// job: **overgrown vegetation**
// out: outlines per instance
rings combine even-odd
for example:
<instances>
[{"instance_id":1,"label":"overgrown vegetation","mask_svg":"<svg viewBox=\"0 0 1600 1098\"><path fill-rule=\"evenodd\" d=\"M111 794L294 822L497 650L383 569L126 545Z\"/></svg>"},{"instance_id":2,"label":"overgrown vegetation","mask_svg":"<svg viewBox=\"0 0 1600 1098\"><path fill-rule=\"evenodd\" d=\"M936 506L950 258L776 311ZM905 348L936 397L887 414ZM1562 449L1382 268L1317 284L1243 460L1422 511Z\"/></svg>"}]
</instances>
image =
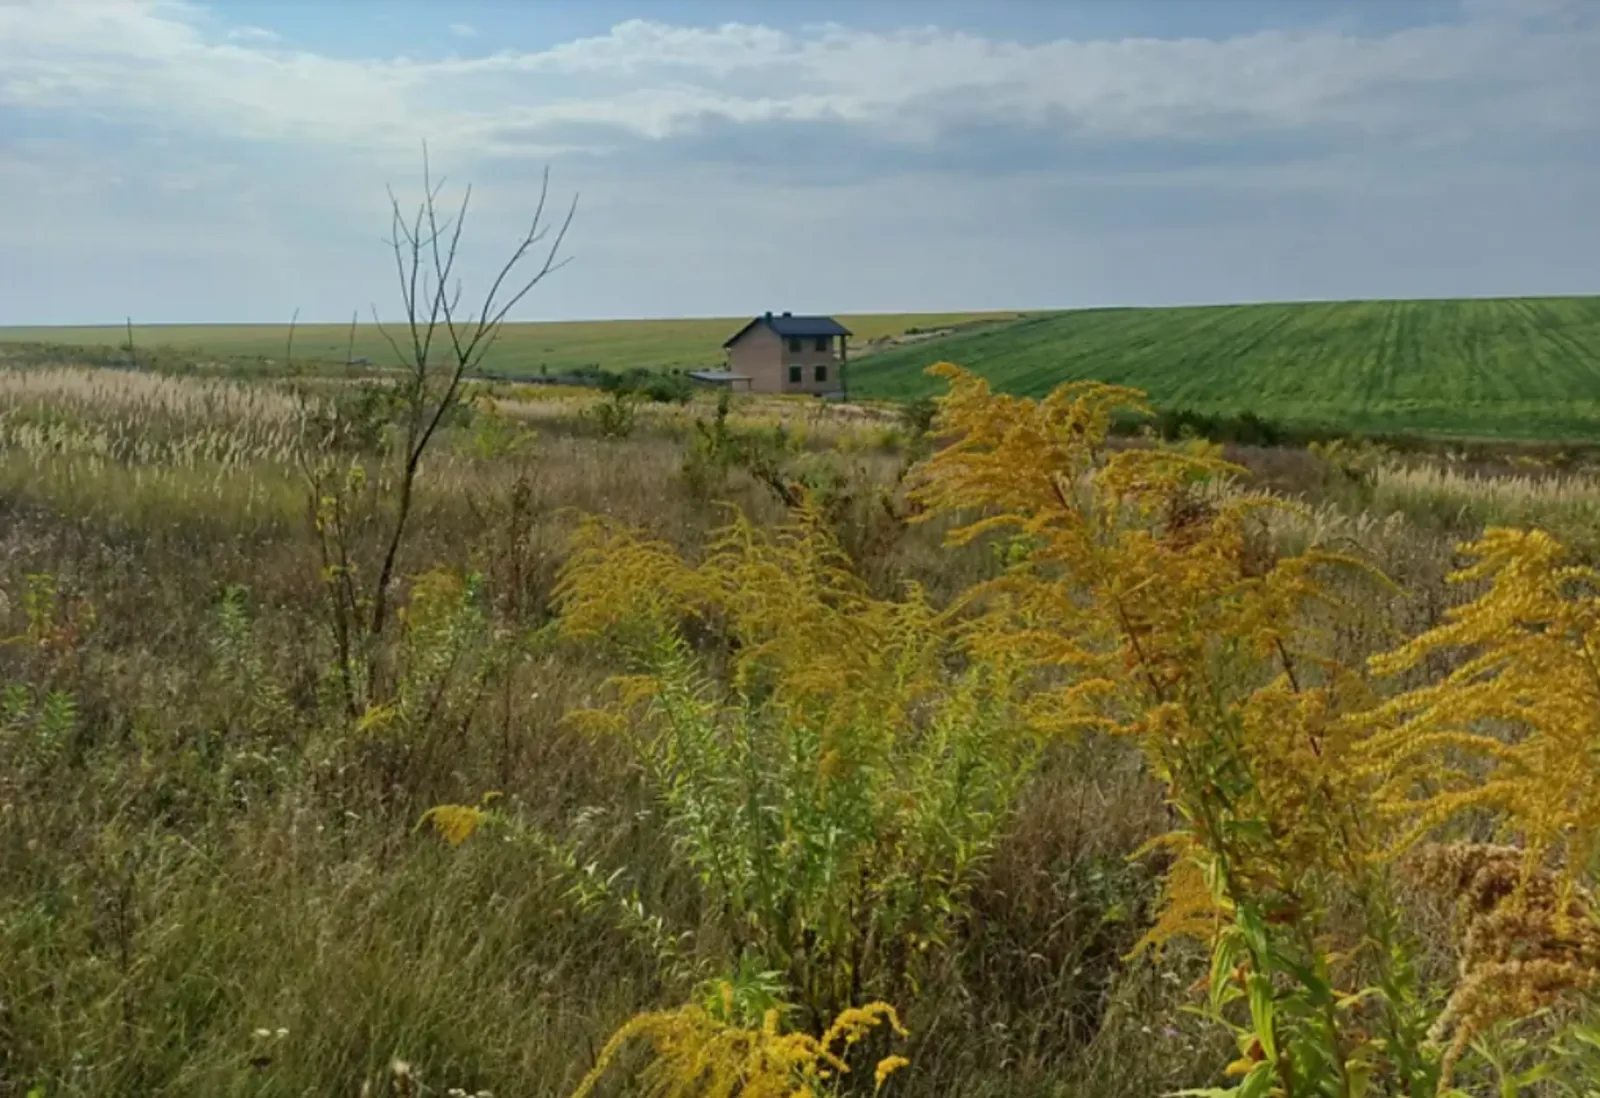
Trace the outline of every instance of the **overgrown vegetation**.
<instances>
[{"instance_id":1,"label":"overgrown vegetation","mask_svg":"<svg viewBox=\"0 0 1600 1098\"><path fill-rule=\"evenodd\" d=\"M686 418L643 415L626 439L593 432L582 400L486 392L445 424L417 487L379 700L347 707L297 445L322 424L354 421L342 392L68 369L5 374L0 735L4 811L5 1085L47 1093L315 1093L391 1085L396 1057L424 1086L509 1093L577 1091L624 1020L592 1093L612 1093L649 1062L658 1088L681 1085L691 1039L742 1064L766 1033L820 1036L836 1016L879 997L900 1007L909 1037L878 1029L851 1048L849 1082L923 1093L1140 1095L1238 1080L1295 1094L1341 1071L1350 1093L1424 1093L1446 1068L1470 1095L1527 1074L1532 1095L1585 1072L1587 773L1579 766L1587 607L1551 538L1484 542L1491 598L1442 632L1450 541L1500 519L1581 526L1579 473L1458 472L1332 448L1296 467L1273 450L1241 453L1313 507L1244 492L1241 472L1200 442L1119 443L1105 434L1121 392L1072 389L1044 407L1005 401L962 381L933 424L887 424L834 408L779 422L783 402L691 403ZM375 425L339 435L340 459L377 470L405 450L393 410L360 396ZM369 483L342 498L350 552L381 560L388 504ZM1419 824L1431 839L1507 842L1543 856L1412 845ZM1400 630L1430 638L1379 665L1393 680L1362 669ZM1465 904L1460 954L1445 935L1451 894ZM1011 515L941 550L942 530Z\"/></svg>"},{"instance_id":2,"label":"overgrown vegetation","mask_svg":"<svg viewBox=\"0 0 1600 1098\"><path fill-rule=\"evenodd\" d=\"M223 379L53 364L0 371L0 971L0 1095L237 1094L866 1095L1589 1095L1596 1079L1600 945L1594 902L1600 580L1590 528L1600 490L1581 466L1419 455L1345 439L1292 450L1257 436L1231 450L1155 421L1132 389L1074 382L1037 401L1008 397L949 365L940 399L896 415L798 400L569 394L466 381L496 331L494 293L471 320L443 298L453 224L435 218L431 186L420 214L396 222L413 370L397 380Z\"/></svg>"}]
</instances>

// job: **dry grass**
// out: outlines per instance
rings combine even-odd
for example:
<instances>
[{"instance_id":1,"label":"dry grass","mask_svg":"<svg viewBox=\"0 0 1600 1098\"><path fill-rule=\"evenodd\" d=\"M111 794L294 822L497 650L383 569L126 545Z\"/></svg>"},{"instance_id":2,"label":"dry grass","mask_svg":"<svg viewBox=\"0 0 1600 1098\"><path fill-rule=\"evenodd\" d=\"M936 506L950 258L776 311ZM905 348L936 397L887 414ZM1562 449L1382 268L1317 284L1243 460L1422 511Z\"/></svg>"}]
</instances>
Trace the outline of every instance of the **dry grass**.
<instances>
[{"instance_id":1,"label":"dry grass","mask_svg":"<svg viewBox=\"0 0 1600 1098\"><path fill-rule=\"evenodd\" d=\"M274 386L125 371L68 367L0 371L0 409L45 405L64 414L82 413L103 419L119 419L127 416L184 418L211 428L295 426L305 412L301 400Z\"/></svg>"},{"instance_id":2,"label":"dry grass","mask_svg":"<svg viewBox=\"0 0 1600 1098\"><path fill-rule=\"evenodd\" d=\"M1586 472L1545 474L1515 473L1496 475L1460 471L1439 465L1385 465L1374 476L1372 506L1378 510L1429 516L1453 529L1477 530L1487 525L1537 525L1592 544L1594 530L1600 529L1600 476Z\"/></svg>"},{"instance_id":3,"label":"dry grass","mask_svg":"<svg viewBox=\"0 0 1600 1098\"><path fill-rule=\"evenodd\" d=\"M812 398L739 394L731 399L727 423L737 429L783 429L798 446L819 449L894 449L906 441L899 411L891 406L825 403ZM487 391L494 407L508 417L532 427L565 432L584 429L587 418L609 398L592 390L497 385ZM682 437L715 412L716 396L701 392L686 404L640 402L635 408L639 431Z\"/></svg>"},{"instance_id":4,"label":"dry grass","mask_svg":"<svg viewBox=\"0 0 1600 1098\"><path fill-rule=\"evenodd\" d=\"M33 370L0 370L0 444L22 454L99 458L127 464L216 472L240 469L264 461L285 463L293 461L307 420L322 411L322 402L270 386L82 368L49 368Z\"/></svg>"},{"instance_id":5,"label":"dry grass","mask_svg":"<svg viewBox=\"0 0 1600 1098\"><path fill-rule=\"evenodd\" d=\"M646 406L632 438L601 438L584 414L596 397L500 388L496 405L517 436L486 453L476 421L454 426L425 466L406 576L442 566L479 575L496 655L466 669L441 710L452 715L399 736L346 721L329 693L331 647L296 451L302 404L281 387L64 369L0 373L0 640L0 725L0 1090L0 1095L286 1095L356 1093L396 1056L415 1062L430 1093L561 1094L585 1073L608 1032L631 1012L681 1001L690 990L547 862L515 843L485 842L448 853L416 826L425 808L500 790L511 813L572 845L581 862L625 867L615 886L689 931L706 924L690 882L675 873L648 793L610 744L580 735L563 717L593 703L615 660L549 642L551 588L577 515L611 514L694 552L728 500L766 524L784 515L771 490L737 469L710 495L683 478L685 442L711 405ZM1152 873L1126 856L1165 824L1160 792L1123 744L1087 740L1052 751L983 875L958 940L908 1013L913 1066L895 1082L906 1094L1126 1096L1210 1083L1214 1039L1177 1011L1204 961L1174 951L1161 965L1120 963L1150 914ZM827 461L852 505L837 512L874 585L888 591L912 579L947 593L996 567L990 549L941 550L938 530L881 518L911 440L887 414L754 399L734 409L739 428L786 428L799 459ZM1448 534L1401 513L1384 517L1324 505L1277 520L1279 541L1349 547L1397 577L1398 594L1365 599L1340 639L1353 655L1371 651L1441 612ZM1587 513L1595 494L1588 482L1487 482L1387 472L1376 489L1383 500L1473 499L1494 512ZM378 469L377 451L337 455Z\"/></svg>"}]
</instances>

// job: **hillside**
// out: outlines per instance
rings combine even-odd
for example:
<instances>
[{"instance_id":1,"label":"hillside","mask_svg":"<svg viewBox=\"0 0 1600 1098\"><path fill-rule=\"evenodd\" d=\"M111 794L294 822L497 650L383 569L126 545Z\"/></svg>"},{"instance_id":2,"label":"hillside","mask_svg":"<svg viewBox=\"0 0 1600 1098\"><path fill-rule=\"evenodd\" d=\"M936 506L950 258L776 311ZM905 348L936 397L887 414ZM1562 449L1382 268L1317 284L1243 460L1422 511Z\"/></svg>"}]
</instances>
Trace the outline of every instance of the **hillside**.
<instances>
[{"instance_id":1,"label":"hillside","mask_svg":"<svg viewBox=\"0 0 1600 1098\"><path fill-rule=\"evenodd\" d=\"M537 322L509 324L484 366L488 369L521 375L556 374L590 366L609 370L695 368L719 364L723 358L721 344L749 318L692 318L688 319ZM282 360L288 325L195 325L134 325L135 347L148 350L169 349L183 353ZM911 330L921 331L986 320L1004 321L1016 317L1015 313L856 314L839 318L856 333L857 343L896 338ZM0 343L44 343L70 346L117 347L127 342L124 326L113 325L66 327L0 327ZM342 363L351 344L349 324L302 324L295 329L295 358ZM393 356L377 327L369 323L357 325L352 354L377 363L389 362Z\"/></svg>"},{"instance_id":2,"label":"hillside","mask_svg":"<svg viewBox=\"0 0 1600 1098\"><path fill-rule=\"evenodd\" d=\"M854 392L865 397L908 398L936 391L937 383L922 374L928 364L949 359L985 375L999 390L1039 395L1066 379L1096 379L1144 388L1158 406L1230 413L1250 410L1272 420L1366 430L1519 438L1587 438L1600 433L1600 297L1267 304L1211 307L1103 309L1051 313L886 351L860 362L851 380Z\"/></svg>"}]
</instances>

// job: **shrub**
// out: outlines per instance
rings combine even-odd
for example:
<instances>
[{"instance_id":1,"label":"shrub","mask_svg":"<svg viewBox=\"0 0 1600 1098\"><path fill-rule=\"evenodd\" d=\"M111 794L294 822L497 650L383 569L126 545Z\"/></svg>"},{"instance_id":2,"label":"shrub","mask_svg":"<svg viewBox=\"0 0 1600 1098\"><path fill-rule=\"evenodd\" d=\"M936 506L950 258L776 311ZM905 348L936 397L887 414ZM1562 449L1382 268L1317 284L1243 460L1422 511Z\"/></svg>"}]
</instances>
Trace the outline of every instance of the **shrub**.
<instances>
[{"instance_id":1,"label":"shrub","mask_svg":"<svg viewBox=\"0 0 1600 1098\"><path fill-rule=\"evenodd\" d=\"M636 368L624 373L605 372L599 374L597 382L600 389L609 394L628 394L656 403L686 403L693 397L693 386L687 377L640 368Z\"/></svg>"},{"instance_id":2,"label":"shrub","mask_svg":"<svg viewBox=\"0 0 1600 1098\"><path fill-rule=\"evenodd\" d=\"M621 639L638 672L621 681L617 704L587 716L590 725L623 743L648 777L662 805L664 821L728 938L749 961L783 974L786 992L814 1023L868 996L900 993L925 962L939 956L964 908L967 891L1029 773L1038 742L1011 698L1015 685L1004 659L951 666L959 646L942 619L914 589L897 601L869 597L816 513L802 508L791 525L770 536L737 519L718 534L702 564L687 563L667 546L597 519L582 526L559 587L564 631L571 637L606 636ZM688 638L710 628L721 637L727 663L696 654Z\"/></svg>"},{"instance_id":3,"label":"shrub","mask_svg":"<svg viewBox=\"0 0 1600 1098\"><path fill-rule=\"evenodd\" d=\"M388 381L337 386L326 409L313 413L310 425L313 438L320 439L320 447L366 454L379 453L385 448L391 429L398 424L405 409L405 399L398 386Z\"/></svg>"},{"instance_id":4,"label":"shrub","mask_svg":"<svg viewBox=\"0 0 1600 1098\"><path fill-rule=\"evenodd\" d=\"M683 456L680 475L691 496L697 499L707 499L723 486L728 471L734 461L736 442L733 430L728 423L731 401L730 394L725 391L719 394L713 418L709 421L697 417Z\"/></svg>"},{"instance_id":5,"label":"shrub","mask_svg":"<svg viewBox=\"0 0 1600 1098\"><path fill-rule=\"evenodd\" d=\"M602 437L613 439L625 439L632 435L637 425L637 411L638 397L630 391L615 388L609 392L606 398L592 406L586 413Z\"/></svg>"},{"instance_id":6,"label":"shrub","mask_svg":"<svg viewBox=\"0 0 1600 1098\"><path fill-rule=\"evenodd\" d=\"M1290 441L1290 432L1250 411L1234 414L1205 413L1190 409L1164 408L1154 414L1152 426L1157 436L1168 441L1196 438L1254 446L1275 446ZM1137 422L1136 417L1124 417L1124 422Z\"/></svg>"}]
</instances>

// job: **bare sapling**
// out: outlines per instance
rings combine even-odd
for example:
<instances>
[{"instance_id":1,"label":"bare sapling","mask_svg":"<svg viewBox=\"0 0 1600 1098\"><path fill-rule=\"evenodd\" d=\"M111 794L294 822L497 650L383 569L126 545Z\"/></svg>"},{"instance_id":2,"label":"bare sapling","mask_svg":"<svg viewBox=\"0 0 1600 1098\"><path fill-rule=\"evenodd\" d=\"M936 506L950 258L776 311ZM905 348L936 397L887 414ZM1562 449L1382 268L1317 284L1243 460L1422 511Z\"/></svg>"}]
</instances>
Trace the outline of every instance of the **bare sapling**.
<instances>
[{"instance_id":1,"label":"bare sapling","mask_svg":"<svg viewBox=\"0 0 1600 1098\"><path fill-rule=\"evenodd\" d=\"M511 311L546 278L568 262L562 250L577 208L576 194L558 219L551 215L549 170L543 173L536 203L526 231L517 239L476 304L466 303L457 264L473 191L469 184L452 210L440 202L446 180L434 180L424 146L422 198L409 213L390 188L391 245L403 318L386 324L372 305L372 320L396 359L399 375L383 402L399 437L387 451L395 466L373 479L372 515L359 519L353 512L356 490L370 482L358 464L338 472L324 456L308 454L307 473L312 492L311 505L336 652L337 678L345 706L353 717L382 704L388 692L382 643L392 619L394 588L404 552L424 456L453 411L460 406L464 384L493 347ZM376 527L376 560L371 568L359 568L352 536L358 527ZM343 431L335 414L334 435Z\"/></svg>"}]
</instances>

